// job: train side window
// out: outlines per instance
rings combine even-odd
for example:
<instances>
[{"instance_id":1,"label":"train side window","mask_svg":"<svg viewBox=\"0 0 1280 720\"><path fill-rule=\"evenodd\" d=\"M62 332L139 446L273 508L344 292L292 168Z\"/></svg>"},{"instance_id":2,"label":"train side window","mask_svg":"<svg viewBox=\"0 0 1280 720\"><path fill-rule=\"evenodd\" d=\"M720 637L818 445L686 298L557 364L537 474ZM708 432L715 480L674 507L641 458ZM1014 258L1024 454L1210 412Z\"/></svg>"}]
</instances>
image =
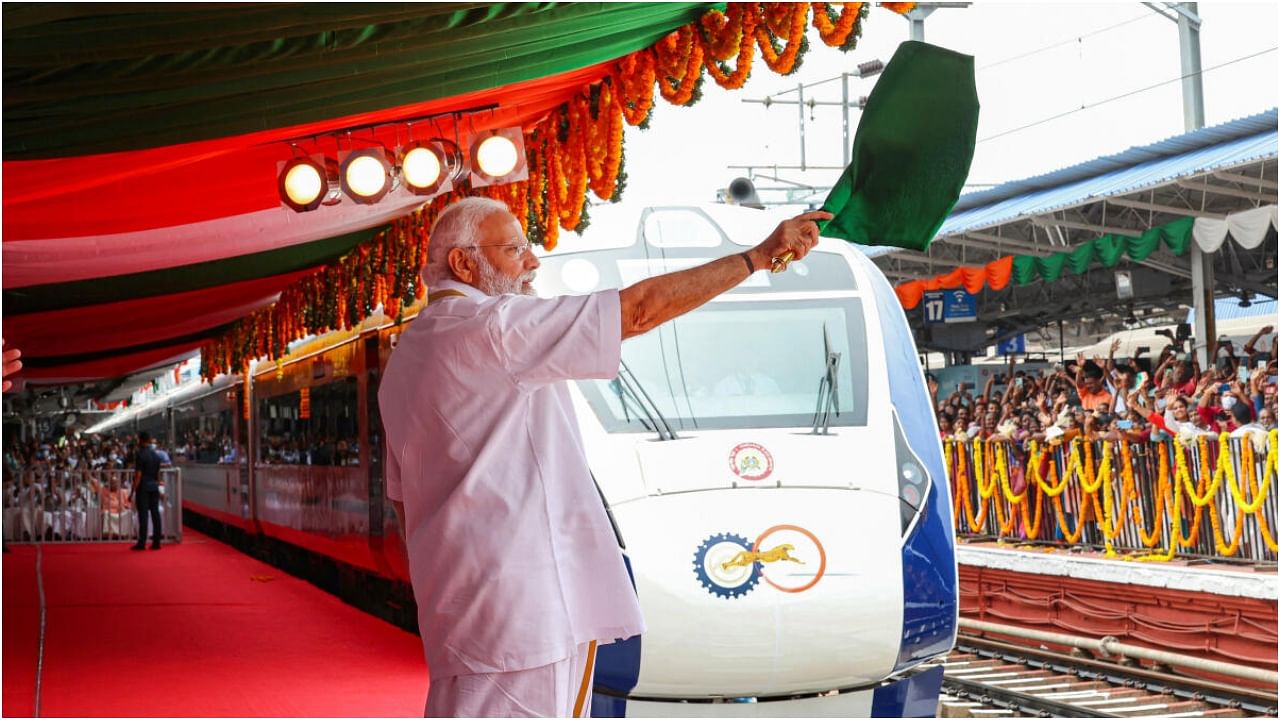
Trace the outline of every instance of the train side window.
<instances>
[{"instance_id":1,"label":"train side window","mask_svg":"<svg viewBox=\"0 0 1280 720\"><path fill-rule=\"evenodd\" d=\"M209 464L218 463L232 445L231 431L231 412L220 397L211 396L197 401L192 405L175 408L174 425L175 437L171 455L177 463L191 462Z\"/></svg>"},{"instance_id":2,"label":"train side window","mask_svg":"<svg viewBox=\"0 0 1280 720\"><path fill-rule=\"evenodd\" d=\"M259 462L271 464L359 465L358 385L356 377L346 377L330 382L260 400L259 429Z\"/></svg>"}]
</instances>

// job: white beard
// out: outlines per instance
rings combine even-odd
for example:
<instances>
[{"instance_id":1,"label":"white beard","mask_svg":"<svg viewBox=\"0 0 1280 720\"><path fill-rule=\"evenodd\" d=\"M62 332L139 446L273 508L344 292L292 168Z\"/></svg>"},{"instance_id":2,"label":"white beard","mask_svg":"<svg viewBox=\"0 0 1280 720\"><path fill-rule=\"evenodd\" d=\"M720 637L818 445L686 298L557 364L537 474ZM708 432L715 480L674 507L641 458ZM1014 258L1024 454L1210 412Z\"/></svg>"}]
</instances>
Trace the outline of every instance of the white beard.
<instances>
[{"instance_id":1,"label":"white beard","mask_svg":"<svg viewBox=\"0 0 1280 720\"><path fill-rule=\"evenodd\" d=\"M478 274L479 274L477 288L487 295L493 296L505 294L513 294L536 295L531 286L526 292L523 288L525 282L531 282L533 278L533 273L524 274L515 278L503 275L494 268L483 255L477 254Z\"/></svg>"}]
</instances>

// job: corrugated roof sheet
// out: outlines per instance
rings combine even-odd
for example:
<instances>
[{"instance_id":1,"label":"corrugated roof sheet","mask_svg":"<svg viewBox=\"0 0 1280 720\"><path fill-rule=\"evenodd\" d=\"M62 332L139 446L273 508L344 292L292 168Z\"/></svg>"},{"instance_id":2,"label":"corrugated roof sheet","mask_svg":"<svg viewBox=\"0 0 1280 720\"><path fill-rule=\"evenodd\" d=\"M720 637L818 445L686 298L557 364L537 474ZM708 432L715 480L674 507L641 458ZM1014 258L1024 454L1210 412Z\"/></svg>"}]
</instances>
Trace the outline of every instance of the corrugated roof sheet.
<instances>
[{"instance_id":1,"label":"corrugated roof sheet","mask_svg":"<svg viewBox=\"0 0 1280 720\"><path fill-rule=\"evenodd\" d=\"M1273 109L1253 116L1183 134L1149 145L1136 147L1036 177L1009 182L991 189L963 195L939 231L939 237L975 229L988 227L1017 218L1046 212L1096 198L1120 195L1187 176L1277 155L1277 110Z\"/></svg>"}]
</instances>

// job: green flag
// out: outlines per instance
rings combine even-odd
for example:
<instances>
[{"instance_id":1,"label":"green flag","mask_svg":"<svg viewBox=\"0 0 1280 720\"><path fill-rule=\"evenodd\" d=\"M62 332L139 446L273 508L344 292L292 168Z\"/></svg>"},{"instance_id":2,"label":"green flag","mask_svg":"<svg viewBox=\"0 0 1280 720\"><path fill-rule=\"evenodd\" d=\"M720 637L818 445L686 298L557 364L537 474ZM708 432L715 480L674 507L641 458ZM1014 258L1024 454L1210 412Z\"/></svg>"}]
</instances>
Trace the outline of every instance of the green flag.
<instances>
[{"instance_id":1,"label":"green flag","mask_svg":"<svg viewBox=\"0 0 1280 720\"><path fill-rule=\"evenodd\" d=\"M823 235L866 245L886 245L918 250L926 249L961 193L974 154L979 107L974 78L973 58L921 42L907 41L900 45L869 96L854 139L851 161L821 208L836 216L822 228Z\"/></svg>"}]
</instances>

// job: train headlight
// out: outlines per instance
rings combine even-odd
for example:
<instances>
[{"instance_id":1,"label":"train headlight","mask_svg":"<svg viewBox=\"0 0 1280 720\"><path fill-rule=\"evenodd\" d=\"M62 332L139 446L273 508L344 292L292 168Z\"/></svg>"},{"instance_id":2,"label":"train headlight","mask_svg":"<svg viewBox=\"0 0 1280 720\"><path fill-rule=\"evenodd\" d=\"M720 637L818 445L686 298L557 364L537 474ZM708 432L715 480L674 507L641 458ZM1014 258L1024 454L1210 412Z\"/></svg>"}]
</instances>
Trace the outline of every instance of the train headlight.
<instances>
[{"instance_id":1,"label":"train headlight","mask_svg":"<svg viewBox=\"0 0 1280 720\"><path fill-rule=\"evenodd\" d=\"M897 413L892 412L893 420L900 506L901 532L905 536L919 515L923 512L927 499L931 481L929 474L924 469L923 464L908 444Z\"/></svg>"}]
</instances>

